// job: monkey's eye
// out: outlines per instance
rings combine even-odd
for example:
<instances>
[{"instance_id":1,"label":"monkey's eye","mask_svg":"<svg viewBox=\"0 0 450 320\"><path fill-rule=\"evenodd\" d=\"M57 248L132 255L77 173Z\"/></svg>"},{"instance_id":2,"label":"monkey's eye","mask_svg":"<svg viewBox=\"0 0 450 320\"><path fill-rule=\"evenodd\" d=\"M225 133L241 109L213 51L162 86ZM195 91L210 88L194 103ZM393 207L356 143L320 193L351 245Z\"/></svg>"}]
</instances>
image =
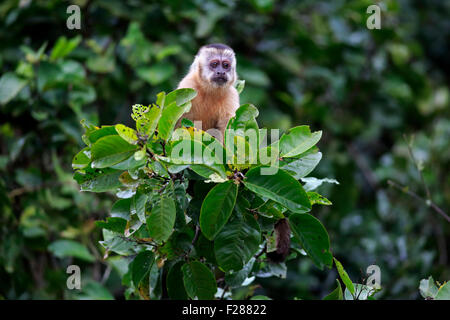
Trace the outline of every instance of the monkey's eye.
<instances>
[{"instance_id":1,"label":"monkey's eye","mask_svg":"<svg viewBox=\"0 0 450 320\"><path fill-rule=\"evenodd\" d=\"M212 68L216 68L218 66L218 62L216 61L214 61L210 63L210 65Z\"/></svg>"},{"instance_id":2,"label":"monkey's eye","mask_svg":"<svg viewBox=\"0 0 450 320\"><path fill-rule=\"evenodd\" d=\"M230 66L228 62L223 62L222 65L224 69L228 69Z\"/></svg>"}]
</instances>

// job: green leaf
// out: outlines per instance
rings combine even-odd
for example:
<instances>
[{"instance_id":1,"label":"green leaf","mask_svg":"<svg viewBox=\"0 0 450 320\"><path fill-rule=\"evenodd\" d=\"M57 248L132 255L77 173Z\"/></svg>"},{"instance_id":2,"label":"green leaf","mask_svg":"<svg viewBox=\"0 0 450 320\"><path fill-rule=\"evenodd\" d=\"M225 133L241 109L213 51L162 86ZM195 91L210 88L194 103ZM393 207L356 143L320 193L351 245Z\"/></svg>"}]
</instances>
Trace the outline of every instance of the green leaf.
<instances>
[{"instance_id":1,"label":"green leaf","mask_svg":"<svg viewBox=\"0 0 450 320\"><path fill-rule=\"evenodd\" d=\"M137 144L138 142L138 138L135 130L132 129L122 124L118 124L114 126L119 136L124 140L130 144Z\"/></svg>"},{"instance_id":2,"label":"green leaf","mask_svg":"<svg viewBox=\"0 0 450 320\"><path fill-rule=\"evenodd\" d=\"M240 270L238 272L226 273L225 277L225 281L227 285L233 288L241 287L244 282L248 277L253 268L254 264L256 260L255 258L251 258L245 266Z\"/></svg>"},{"instance_id":3,"label":"green leaf","mask_svg":"<svg viewBox=\"0 0 450 320\"><path fill-rule=\"evenodd\" d=\"M304 125L289 129L285 134L281 137L279 146L280 150L280 155L283 157L291 157L296 156L306 151L312 147L320 140L323 131L319 131L311 133L309 126Z\"/></svg>"},{"instance_id":4,"label":"green leaf","mask_svg":"<svg viewBox=\"0 0 450 320\"><path fill-rule=\"evenodd\" d=\"M349 291L348 286L345 290L344 294L345 300L367 300L375 293L374 289L366 285L354 283L353 284L355 288L355 293L353 294Z\"/></svg>"},{"instance_id":5,"label":"green leaf","mask_svg":"<svg viewBox=\"0 0 450 320\"><path fill-rule=\"evenodd\" d=\"M104 53L101 52L95 55L90 56L86 62L86 67L90 70L97 73L109 73L113 72L116 66L115 57L114 55L115 45L113 44L108 46L108 47Z\"/></svg>"},{"instance_id":6,"label":"green leaf","mask_svg":"<svg viewBox=\"0 0 450 320\"><path fill-rule=\"evenodd\" d=\"M435 297L435 300L450 300L450 282L446 282L445 284L440 287L438 292Z\"/></svg>"},{"instance_id":7,"label":"green leaf","mask_svg":"<svg viewBox=\"0 0 450 320\"><path fill-rule=\"evenodd\" d=\"M150 269L149 278L149 293L150 299L155 300L159 300L161 299L162 289L162 271L158 266L157 264L153 264L152 268Z\"/></svg>"},{"instance_id":8,"label":"green leaf","mask_svg":"<svg viewBox=\"0 0 450 320\"><path fill-rule=\"evenodd\" d=\"M105 168L121 162L132 156L137 149L137 147L130 144L123 139L119 136L112 135L110 136L106 136L101 138L94 143L91 148L91 153L93 161L91 166L94 168Z\"/></svg>"},{"instance_id":9,"label":"green leaf","mask_svg":"<svg viewBox=\"0 0 450 320\"><path fill-rule=\"evenodd\" d=\"M263 295L256 295L252 297L251 296L250 300L272 300L271 298Z\"/></svg>"},{"instance_id":10,"label":"green leaf","mask_svg":"<svg viewBox=\"0 0 450 320\"><path fill-rule=\"evenodd\" d=\"M235 84L236 89L239 95L244 89L245 87L245 80L237 80Z\"/></svg>"},{"instance_id":11,"label":"green leaf","mask_svg":"<svg viewBox=\"0 0 450 320\"><path fill-rule=\"evenodd\" d=\"M238 186L231 181L229 181L216 185L214 188L210 190L203 202L200 213L200 217L199 219L201 231L209 240L213 240L228 220L234 207L236 201Z\"/></svg>"},{"instance_id":12,"label":"green leaf","mask_svg":"<svg viewBox=\"0 0 450 320\"><path fill-rule=\"evenodd\" d=\"M82 286L82 290L79 296L76 296L76 299L83 300L114 300L114 298L112 294L103 286L99 283L97 282L91 281L84 285Z\"/></svg>"},{"instance_id":13,"label":"green leaf","mask_svg":"<svg viewBox=\"0 0 450 320\"><path fill-rule=\"evenodd\" d=\"M191 88L180 88L169 93L165 98L164 106L168 106L173 102L175 102L177 106L183 106L192 100L197 96L197 91Z\"/></svg>"},{"instance_id":14,"label":"green leaf","mask_svg":"<svg viewBox=\"0 0 450 320\"><path fill-rule=\"evenodd\" d=\"M420 293L424 299L430 298L434 299L438 292L438 289L432 276L431 276L427 279L421 279L419 289Z\"/></svg>"},{"instance_id":15,"label":"green leaf","mask_svg":"<svg viewBox=\"0 0 450 320\"><path fill-rule=\"evenodd\" d=\"M60 66L54 63L51 63L46 61L42 61L39 66L37 77L37 86L40 93L55 86L63 77L63 73Z\"/></svg>"},{"instance_id":16,"label":"green leaf","mask_svg":"<svg viewBox=\"0 0 450 320\"><path fill-rule=\"evenodd\" d=\"M260 215L270 218L276 218L281 219L285 218L285 217L282 212L283 207L278 203L272 200L268 200L256 209Z\"/></svg>"},{"instance_id":17,"label":"green leaf","mask_svg":"<svg viewBox=\"0 0 450 320\"><path fill-rule=\"evenodd\" d=\"M154 86L158 85L167 80L174 75L175 71L174 65L167 63L158 63L151 66L142 66L137 69L137 75L142 79L146 81L151 85Z\"/></svg>"},{"instance_id":18,"label":"green leaf","mask_svg":"<svg viewBox=\"0 0 450 320\"><path fill-rule=\"evenodd\" d=\"M12 100L26 85L28 81L21 79L11 72L6 72L8 73L4 73L0 79L0 104L5 104Z\"/></svg>"},{"instance_id":19,"label":"green leaf","mask_svg":"<svg viewBox=\"0 0 450 320\"><path fill-rule=\"evenodd\" d=\"M249 260L255 255L258 250L261 239L260 229L258 224L252 215L247 214L241 219L234 216L222 229L215 238L214 245L215 254L219 267L226 272L231 271L240 271Z\"/></svg>"},{"instance_id":20,"label":"green leaf","mask_svg":"<svg viewBox=\"0 0 450 320\"><path fill-rule=\"evenodd\" d=\"M90 156L91 152L89 147L83 148L80 152L75 155L72 161L72 168L75 169L82 169L88 166L91 161Z\"/></svg>"},{"instance_id":21,"label":"green leaf","mask_svg":"<svg viewBox=\"0 0 450 320\"><path fill-rule=\"evenodd\" d=\"M77 36L69 40L66 37L62 36L63 37L59 37L55 45L52 50L50 57L50 60L53 61L58 59L63 58L70 54L78 45L81 41L82 40L81 36Z\"/></svg>"},{"instance_id":22,"label":"green leaf","mask_svg":"<svg viewBox=\"0 0 450 320\"><path fill-rule=\"evenodd\" d=\"M190 109L191 105L189 102L183 105L179 106L174 101L168 105L162 110L162 114L159 120L158 125L158 136L162 139L166 141L171 137L174 128L179 118L186 112ZM167 97L166 100L167 102Z\"/></svg>"},{"instance_id":23,"label":"green leaf","mask_svg":"<svg viewBox=\"0 0 450 320\"><path fill-rule=\"evenodd\" d=\"M116 132L115 126L101 126L103 127L92 130L89 130L86 134L87 140L92 144L94 143L101 138L106 136L113 135L118 135L117 130Z\"/></svg>"},{"instance_id":24,"label":"green leaf","mask_svg":"<svg viewBox=\"0 0 450 320\"><path fill-rule=\"evenodd\" d=\"M158 104L153 104L152 106L146 107L139 105L133 105L133 112L132 117L136 122L136 127L139 133L144 136L150 137L154 133L157 126L159 120L162 114L162 107ZM159 96L158 100L164 99L163 92L158 95ZM139 114L138 111L139 107L141 110Z\"/></svg>"},{"instance_id":25,"label":"green leaf","mask_svg":"<svg viewBox=\"0 0 450 320\"><path fill-rule=\"evenodd\" d=\"M90 262L94 262L95 260L94 256L90 253L86 247L78 242L70 240L58 240L53 242L48 246L48 250L54 255L59 258L74 257L86 261Z\"/></svg>"},{"instance_id":26,"label":"green leaf","mask_svg":"<svg viewBox=\"0 0 450 320\"><path fill-rule=\"evenodd\" d=\"M292 174L293 177L297 179L297 180L306 176L311 172L312 172L317 165L320 161L322 157L322 153L317 151L317 148L311 148L311 149L302 154L297 157L293 158L286 158L280 161L280 168Z\"/></svg>"},{"instance_id":27,"label":"green leaf","mask_svg":"<svg viewBox=\"0 0 450 320\"><path fill-rule=\"evenodd\" d=\"M353 294L355 293L355 289L352 282L347 273L344 269L341 263L335 258L333 258L340 277L343 282L348 290Z\"/></svg>"},{"instance_id":28,"label":"green leaf","mask_svg":"<svg viewBox=\"0 0 450 320\"><path fill-rule=\"evenodd\" d=\"M125 230L127 224L127 220L117 217L109 217L105 219L107 220L105 221L97 221L95 222L96 226L101 228L106 229L123 234Z\"/></svg>"},{"instance_id":29,"label":"green leaf","mask_svg":"<svg viewBox=\"0 0 450 320\"><path fill-rule=\"evenodd\" d=\"M217 285L213 274L203 263L196 261L192 261L194 262L187 263L182 266L183 278L184 285L188 296L192 299L198 298L200 300L209 300L213 299L215 294L217 290Z\"/></svg>"},{"instance_id":30,"label":"green leaf","mask_svg":"<svg viewBox=\"0 0 450 320\"><path fill-rule=\"evenodd\" d=\"M326 230L319 220L308 214L293 214L288 217L292 232L301 243L304 249L316 265L321 269L325 266L331 267L333 262L332 255L330 251L330 243L328 234Z\"/></svg>"},{"instance_id":31,"label":"green leaf","mask_svg":"<svg viewBox=\"0 0 450 320\"><path fill-rule=\"evenodd\" d=\"M185 300L189 298L184 287L183 278L183 274L181 269L184 263L184 262L180 261L171 267L167 275L166 284L169 297L174 300Z\"/></svg>"},{"instance_id":32,"label":"green leaf","mask_svg":"<svg viewBox=\"0 0 450 320\"><path fill-rule=\"evenodd\" d=\"M129 170L136 169L136 168L144 166L146 164L146 160L145 158L138 161L133 157L135 156L130 156L129 158L123 161L111 166L110 168L114 169L123 170Z\"/></svg>"},{"instance_id":33,"label":"green leaf","mask_svg":"<svg viewBox=\"0 0 450 320\"><path fill-rule=\"evenodd\" d=\"M161 159L170 163L180 165L190 165L190 168L207 179L211 174L215 173L223 179L227 178L222 156L225 152L222 145L215 140L207 145L204 141L200 141L195 137L194 139L186 134L184 134L182 139L172 142L168 158ZM192 130L191 128L189 129L177 129L173 135L177 135L180 131L178 130Z\"/></svg>"},{"instance_id":34,"label":"green leaf","mask_svg":"<svg viewBox=\"0 0 450 320\"><path fill-rule=\"evenodd\" d=\"M341 285L339 281L337 280L336 279L337 284L337 288L334 290L329 294L322 299L324 300L343 300L343 294Z\"/></svg>"},{"instance_id":35,"label":"green leaf","mask_svg":"<svg viewBox=\"0 0 450 320\"><path fill-rule=\"evenodd\" d=\"M262 196L277 202L294 212L302 213L311 210L311 205L306 193L300 183L294 178L286 172L280 169L275 174L269 175L261 175L261 169L265 167L255 167L247 172L244 184L248 189Z\"/></svg>"},{"instance_id":36,"label":"green leaf","mask_svg":"<svg viewBox=\"0 0 450 320\"><path fill-rule=\"evenodd\" d=\"M120 199L113 204L111 211L111 216L114 217L122 218L126 220L130 220L130 210L131 200L132 199L129 198L125 199Z\"/></svg>"},{"instance_id":37,"label":"green leaf","mask_svg":"<svg viewBox=\"0 0 450 320\"><path fill-rule=\"evenodd\" d=\"M130 209L130 213L132 214L136 214L142 223L146 223L145 212L146 208L146 204L148 197L149 196L139 189L138 189L135 195L131 198Z\"/></svg>"},{"instance_id":38,"label":"green leaf","mask_svg":"<svg viewBox=\"0 0 450 320\"><path fill-rule=\"evenodd\" d=\"M131 265L131 269L132 279L135 286L135 287L139 287L138 286L141 281L149 271L152 266L154 262L154 254L150 251L146 250L139 253L132 262Z\"/></svg>"},{"instance_id":39,"label":"green leaf","mask_svg":"<svg viewBox=\"0 0 450 320\"><path fill-rule=\"evenodd\" d=\"M112 230L103 229L102 231L104 240L99 242L102 246L108 250L123 256L127 256L135 254L142 250L142 249L137 243L126 238L121 234L111 231Z\"/></svg>"},{"instance_id":40,"label":"green leaf","mask_svg":"<svg viewBox=\"0 0 450 320\"><path fill-rule=\"evenodd\" d=\"M247 152L251 158L256 159L259 146L259 127L255 118L258 116L259 112L255 106L251 104L244 104L237 109L234 117L231 118L228 123L224 139L226 148L234 154L237 153L233 145L237 145L236 136L245 138L245 141L248 145L248 150Z\"/></svg>"},{"instance_id":41,"label":"green leaf","mask_svg":"<svg viewBox=\"0 0 450 320\"><path fill-rule=\"evenodd\" d=\"M108 170L104 169L106 170L102 170L81 174L80 172L76 172L74 176L75 180L77 180L80 185L81 192L82 191L99 192L103 192L107 191L114 190L121 186L121 182L119 181L119 177L123 171L117 170Z\"/></svg>"},{"instance_id":42,"label":"green leaf","mask_svg":"<svg viewBox=\"0 0 450 320\"><path fill-rule=\"evenodd\" d=\"M190 120L185 118L182 118L181 125L183 127L194 127L194 123Z\"/></svg>"},{"instance_id":43,"label":"green leaf","mask_svg":"<svg viewBox=\"0 0 450 320\"><path fill-rule=\"evenodd\" d=\"M176 209L174 201L166 196L162 196L160 200L153 207L147 219L147 226L150 237L158 241L167 241L171 234L172 234L176 216Z\"/></svg>"},{"instance_id":44,"label":"green leaf","mask_svg":"<svg viewBox=\"0 0 450 320\"><path fill-rule=\"evenodd\" d=\"M326 205L333 205L331 204L333 203L323 196L315 192L307 192L308 197L310 201L311 205L317 204Z\"/></svg>"},{"instance_id":45,"label":"green leaf","mask_svg":"<svg viewBox=\"0 0 450 320\"><path fill-rule=\"evenodd\" d=\"M213 264L217 264L216 258L214 252L214 241L211 241L206 238L201 232L195 244L195 248L196 256L200 258L204 258L206 262L212 263Z\"/></svg>"}]
</instances>

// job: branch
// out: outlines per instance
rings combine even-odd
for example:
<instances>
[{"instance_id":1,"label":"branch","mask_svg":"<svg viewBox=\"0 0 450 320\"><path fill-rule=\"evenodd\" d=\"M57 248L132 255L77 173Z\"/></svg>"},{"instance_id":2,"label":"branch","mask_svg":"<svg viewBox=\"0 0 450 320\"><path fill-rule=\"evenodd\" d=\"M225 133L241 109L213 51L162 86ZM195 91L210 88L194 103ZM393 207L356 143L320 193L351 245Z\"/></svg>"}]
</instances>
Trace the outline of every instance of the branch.
<instances>
[{"instance_id":1,"label":"branch","mask_svg":"<svg viewBox=\"0 0 450 320\"><path fill-rule=\"evenodd\" d=\"M411 158L415 165L420 177L422 183L425 189L427 197L427 199L431 201L431 194L427 185L425 182L422 172L417 161L414 156L410 143L407 140L407 138L405 134L403 134L403 137L407 145L408 151Z\"/></svg>"},{"instance_id":2,"label":"branch","mask_svg":"<svg viewBox=\"0 0 450 320\"><path fill-rule=\"evenodd\" d=\"M425 199L416 193L412 191L410 191L408 187L402 186L395 182L391 180L388 180L388 185L404 193L409 195L417 200L418 200L424 203L428 206L432 208L432 209L443 217L450 223L450 217L439 207L430 199Z\"/></svg>"}]
</instances>

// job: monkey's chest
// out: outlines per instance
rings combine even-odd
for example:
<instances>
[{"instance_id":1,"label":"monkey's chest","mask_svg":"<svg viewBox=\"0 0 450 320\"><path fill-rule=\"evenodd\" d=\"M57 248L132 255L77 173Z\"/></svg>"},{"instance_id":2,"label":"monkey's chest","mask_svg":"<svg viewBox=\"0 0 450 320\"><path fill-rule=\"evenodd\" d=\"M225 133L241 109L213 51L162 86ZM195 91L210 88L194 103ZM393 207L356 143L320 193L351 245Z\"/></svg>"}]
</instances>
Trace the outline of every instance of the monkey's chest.
<instances>
[{"instance_id":1,"label":"monkey's chest","mask_svg":"<svg viewBox=\"0 0 450 320\"><path fill-rule=\"evenodd\" d=\"M199 128L201 123L201 129L205 131L212 128L217 128L217 123L222 119L229 117L227 109L227 100L218 98L210 97L206 98L200 97L196 97L192 102L192 106L190 111L188 115L190 120L197 122L196 127Z\"/></svg>"}]
</instances>

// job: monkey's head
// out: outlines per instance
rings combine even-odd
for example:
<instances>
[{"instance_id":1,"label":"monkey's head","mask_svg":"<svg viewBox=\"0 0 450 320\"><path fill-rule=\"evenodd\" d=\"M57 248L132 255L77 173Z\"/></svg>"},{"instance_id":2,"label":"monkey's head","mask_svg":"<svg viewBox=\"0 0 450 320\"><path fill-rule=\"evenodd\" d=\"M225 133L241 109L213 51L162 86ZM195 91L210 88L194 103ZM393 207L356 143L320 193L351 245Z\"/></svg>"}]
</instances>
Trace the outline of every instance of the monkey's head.
<instances>
[{"instance_id":1,"label":"monkey's head","mask_svg":"<svg viewBox=\"0 0 450 320\"><path fill-rule=\"evenodd\" d=\"M222 44L210 44L202 47L200 49L196 56L193 66L197 68L201 80L206 84L215 88L220 88L227 87L234 84L237 78L236 73L236 61L234 51L229 46Z\"/></svg>"}]
</instances>

